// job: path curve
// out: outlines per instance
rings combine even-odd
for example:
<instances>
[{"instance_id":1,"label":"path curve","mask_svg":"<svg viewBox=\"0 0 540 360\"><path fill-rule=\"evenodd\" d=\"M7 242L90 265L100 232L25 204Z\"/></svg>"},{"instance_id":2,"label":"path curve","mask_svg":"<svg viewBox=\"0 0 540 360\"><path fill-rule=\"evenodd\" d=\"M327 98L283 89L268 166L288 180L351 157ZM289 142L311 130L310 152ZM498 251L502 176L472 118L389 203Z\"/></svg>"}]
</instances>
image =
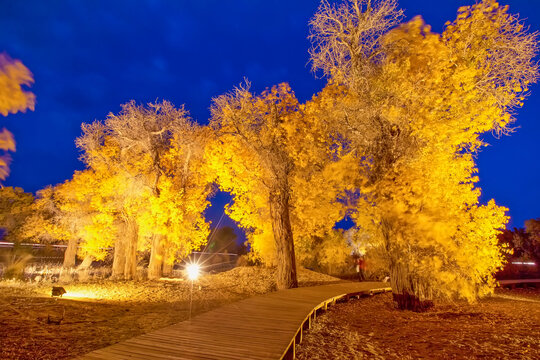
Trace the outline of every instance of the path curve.
<instances>
[{"instance_id":1,"label":"path curve","mask_svg":"<svg viewBox=\"0 0 540 360\"><path fill-rule=\"evenodd\" d=\"M97 350L78 358L82 360L158 359L177 360L197 359L206 360L225 360L248 359L258 360L279 359L295 359L294 344L301 343L303 330L310 327L318 312L325 309L339 300L380 292L389 291L388 284L376 282L350 282L344 283L284 290L242 300L199 315L189 320L164 328Z\"/></svg>"}]
</instances>

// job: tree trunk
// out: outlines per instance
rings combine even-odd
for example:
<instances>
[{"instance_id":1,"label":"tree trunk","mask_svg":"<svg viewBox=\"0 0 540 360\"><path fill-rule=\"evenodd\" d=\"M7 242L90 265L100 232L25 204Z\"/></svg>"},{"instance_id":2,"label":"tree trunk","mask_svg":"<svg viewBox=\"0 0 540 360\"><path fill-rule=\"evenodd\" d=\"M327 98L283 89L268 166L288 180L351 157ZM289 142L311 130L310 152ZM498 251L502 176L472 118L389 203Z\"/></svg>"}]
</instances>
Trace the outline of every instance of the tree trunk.
<instances>
[{"instance_id":1,"label":"tree trunk","mask_svg":"<svg viewBox=\"0 0 540 360\"><path fill-rule=\"evenodd\" d=\"M171 256L171 251L172 251L168 246L164 245L163 248L163 258L164 256L163 265L163 273L162 271L163 276L170 276L172 275L175 261L175 257Z\"/></svg>"},{"instance_id":2,"label":"tree trunk","mask_svg":"<svg viewBox=\"0 0 540 360\"><path fill-rule=\"evenodd\" d=\"M115 242L113 264L112 269L112 273L111 277L115 280L124 279L124 272L126 261L126 239L123 234L119 234L119 235Z\"/></svg>"},{"instance_id":3,"label":"tree trunk","mask_svg":"<svg viewBox=\"0 0 540 360\"><path fill-rule=\"evenodd\" d=\"M131 219L127 219L126 244L126 257L124 273L124 278L127 280L131 280L136 279L137 271L137 258L138 232L138 228L136 222Z\"/></svg>"},{"instance_id":4,"label":"tree trunk","mask_svg":"<svg viewBox=\"0 0 540 360\"><path fill-rule=\"evenodd\" d=\"M158 279L163 276L163 261L164 255L163 251L162 236L155 234L152 240L152 245L150 259L148 269L148 279Z\"/></svg>"},{"instance_id":5,"label":"tree trunk","mask_svg":"<svg viewBox=\"0 0 540 360\"><path fill-rule=\"evenodd\" d=\"M275 188L270 194L269 200L270 204L270 213L272 221L272 227L276 246L277 260L277 285L278 289L285 289L298 287L297 275L295 259L294 244L289 212L289 194L287 181Z\"/></svg>"},{"instance_id":6,"label":"tree trunk","mask_svg":"<svg viewBox=\"0 0 540 360\"><path fill-rule=\"evenodd\" d=\"M416 280L409 274L408 267L404 264L393 261L390 267L391 275L390 280L393 294L393 300L395 303L397 308L401 310L408 310L416 312L423 312L434 306L432 299L426 299L424 288L421 284L421 281Z\"/></svg>"},{"instance_id":7,"label":"tree trunk","mask_svg":"<svg viewBox=\"0 0 540 360\"><path fill-rule=\"evenodd\" d=\"M78 241L77 239L71 238L68 242L68 244L64 254L63 267L65 269L69 269L75 267L76 259L77 247Z\"/></svg>"},{"instance_id":8,"label":"tree trunk","mask_svg":"<svg viewBox=\"0 0 540 360\"><path fill-rule=\"evenodd\" d=\"M163 276L170 276L172 273L174 265L174 262L172 262L165 260L163 264Z\"/></svg>"},{"instance_id":9,"label":"tree trunk","mask_svg":"<svg viewBox=\"0 0 540 360\"><path fill-rule=\"evenodd\" d=\"M75 267L76 259L77 245L78 241L75 239L70 239L66 248L64 255L63 265L60 274L59 280L62 282L69 282L72 280L73 268Z\"/></svg>"},{"instance_id":10,"label":"tree trunk","mask_svg":"<svg viewBox=\"0 0 540 360\"><path fill-rule=\"evenodd\" d=\"M88 271L93 261L93 257L91 255L87 255L83 260L83 261L77 268L77 272L79 280L80 281L85 281L89 280L89 271Z\"/></svg>"}]
</instances>

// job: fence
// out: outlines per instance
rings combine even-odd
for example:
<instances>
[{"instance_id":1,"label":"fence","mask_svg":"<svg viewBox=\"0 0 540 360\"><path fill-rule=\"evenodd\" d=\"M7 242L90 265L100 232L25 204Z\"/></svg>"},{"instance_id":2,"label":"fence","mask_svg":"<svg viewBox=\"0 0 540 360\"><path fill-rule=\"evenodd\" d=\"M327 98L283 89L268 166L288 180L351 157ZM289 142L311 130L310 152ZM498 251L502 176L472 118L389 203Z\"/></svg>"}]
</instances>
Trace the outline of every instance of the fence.
<instances>
[{"instance_id":1,"label":"fence","mask_svg":"<svg viewBox=\"0 0 540 360\"><path fill-rule=\"evenodd\" d=\"M62 266L64 254L67 245L37 244L26 243L16 244L9 242L0 242L0 278L4 274L5 270L28 255L32 256L24 261L22 272L25 279L32 280L43 277L55 279L59 277L62 272ZM169 276L176 277L183 277L184 268L186 263L195 262L201 265L202 272L211 273L220 272L230 270L236 266L238 258L238 254L230 253L194 252L186 259L175 263L172 272ZM91 268L88 271L88 275L93 276L95 272L97 277L106 277L110 273L110 269L112 265L112 256L103 261L94 261ZM148 253L141 261L140 266L140 276L145 277L146 266L149 259Z\"/></svg>"}]
</instances>

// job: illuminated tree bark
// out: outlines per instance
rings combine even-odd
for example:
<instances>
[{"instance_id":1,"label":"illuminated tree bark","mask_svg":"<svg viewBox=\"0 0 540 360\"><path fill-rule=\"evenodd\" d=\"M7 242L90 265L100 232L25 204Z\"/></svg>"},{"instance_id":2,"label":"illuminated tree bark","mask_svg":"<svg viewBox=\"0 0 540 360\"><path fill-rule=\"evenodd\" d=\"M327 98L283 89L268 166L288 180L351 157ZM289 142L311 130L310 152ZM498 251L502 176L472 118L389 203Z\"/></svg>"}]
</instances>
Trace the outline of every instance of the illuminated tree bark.
<instances>
[{"instance_id":1,"label":"illuminated tree bark","mask_svg":"<svg viewBox=\"0 0 540 360\"><path fill-rule=\"evenodd\" d=\"M163 250L162 238L159 234L155 234L152 239L151 253L148 268L148 279L159 279L163 274L164 253Z\"/></svg>"},{"instance_id":2,"label":"illuminated tree bark","mask_svg":"<svg viewBox=\"0 0 540 360\"><path fill-rule=\"evenodd\" d=\"M116 238L114 245L114 250L112 270L112 276L111 274L112 279L124 279L125 270L127 254L127 243L126 245L127 239L121 235Z\"/></svg>"},{"instance_id":3,"label":"illuminated tree bark","mask_svg":"<svg viewBox=\"0 0 540 360\"><path fill-rule=\"evenodd\" d=\"M136 279L137 275L137 248L139 236L138 235L138 229L137 224L132 218L128 222L128 245L126 253L125 278L129 280Z\"/></svg>"},{"instance_id":4,"label":"illuminated tree bark","mask_svg":"<svg viewBox=\"0 0 540 360\"><path fill-rule=\"evenodd\" d=\"M173 271L174 265L174 258L173 258L166 256L163 263L163 270L162 272L163 276L171 276Z\"/></svg>"},{"instance_id":5,"label":"illuminated tree bark","mask_svg":"<svg viewBox=\"0 0 540 360\"><path fill-rule=\"evenodd\" d=\"M271 191L269 198L269 205L273 232L276 245L277 265L277 275L276 282L279 289L295 288L298 287L297 274L293 236L290 219L289 208L289 202L290 198L288 186L286 179L282 183Z\"/></svg>"},{"instance_id":6,"label":"illuminated tree bark","mask_svg":"<svg viewBox=\"0 0 540 360\"><path fill-rule=\"evenodd\" d=\"M68 242L64 255L63 268L65 269L69 269L75 267L76 261L77 247L78 243L78 239L72 238L68 240Z\"/></svg>"},{"instance_id":7,"label":"illuminated tree bark","mask_svg":"<svg viewBox=\"0 0 540 360\"><path fill-rule=\"evenodd\" d=\"M148 269L148 279L158 279L163 276L168 276L172 274L174 263L174 257L167 253L171 250L167 248L167 245L163 236L156 234L152 240L152 245L150 259Z\"/></svg>"},{"instance_id":8,"label":"illuminated tree bark","mask_svg":"<svg viewBox=\"0 0 540 360\"><path fill-rule=\"evenodd\" d=\"M89 270L94 258L92 255L89 255L85 256L81 264L77 267L77 271L78 277L80 281L87 281L89 278Z\"/></svg>"}]
</instances>

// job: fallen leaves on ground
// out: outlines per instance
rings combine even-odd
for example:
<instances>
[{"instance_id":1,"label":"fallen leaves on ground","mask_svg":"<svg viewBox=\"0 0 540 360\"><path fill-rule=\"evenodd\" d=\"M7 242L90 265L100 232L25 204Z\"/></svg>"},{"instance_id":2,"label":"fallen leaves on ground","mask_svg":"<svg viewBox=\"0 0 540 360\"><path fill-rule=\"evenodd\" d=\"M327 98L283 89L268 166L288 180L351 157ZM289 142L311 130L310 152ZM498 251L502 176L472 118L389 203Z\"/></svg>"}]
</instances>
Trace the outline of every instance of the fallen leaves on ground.
<instances>
[{"instance_id":1,"label":"fallen leaves on ground","mask_svg":"<svg viewBox=\"0 0 540 360\"><path fill-rule=\"evenodd\" d=\"M50 298L52 284L32 284L8 281L0 281L0 359L68 359L150 331L188 319L191 282L179 279L163 279L159 281L123 282L104 281L89 283L62 284L68 292L61 298ZM260 267L238 267L227 272L204 276L195 282L193 288L193 315L205 312L225 304L255 295L267 293L275 290L274 270ZM300 286L338 282L336 278L299 268L298 274ZM59 325L54 323L64 317Z\"/></svg>"},{"instance_id":2,"label":"fallen leaves on ground","mask_svg":"<svg viewBox=\"0 0 540 360\"><path fill-rule=\"evenodd\" d=\"M319 317L313 327L305 334L303 342L295 349L298 360L357 359L473 359L479 358L490 359L538 359L540 355L540 290L521 289L509 290L496 289L495 296L483 299L474 305L462 302L448 303L439 303L433 310L423 313L395 310L393 304L391 294L388 293L336 305Z\"/></svg>"}]
</instances>

